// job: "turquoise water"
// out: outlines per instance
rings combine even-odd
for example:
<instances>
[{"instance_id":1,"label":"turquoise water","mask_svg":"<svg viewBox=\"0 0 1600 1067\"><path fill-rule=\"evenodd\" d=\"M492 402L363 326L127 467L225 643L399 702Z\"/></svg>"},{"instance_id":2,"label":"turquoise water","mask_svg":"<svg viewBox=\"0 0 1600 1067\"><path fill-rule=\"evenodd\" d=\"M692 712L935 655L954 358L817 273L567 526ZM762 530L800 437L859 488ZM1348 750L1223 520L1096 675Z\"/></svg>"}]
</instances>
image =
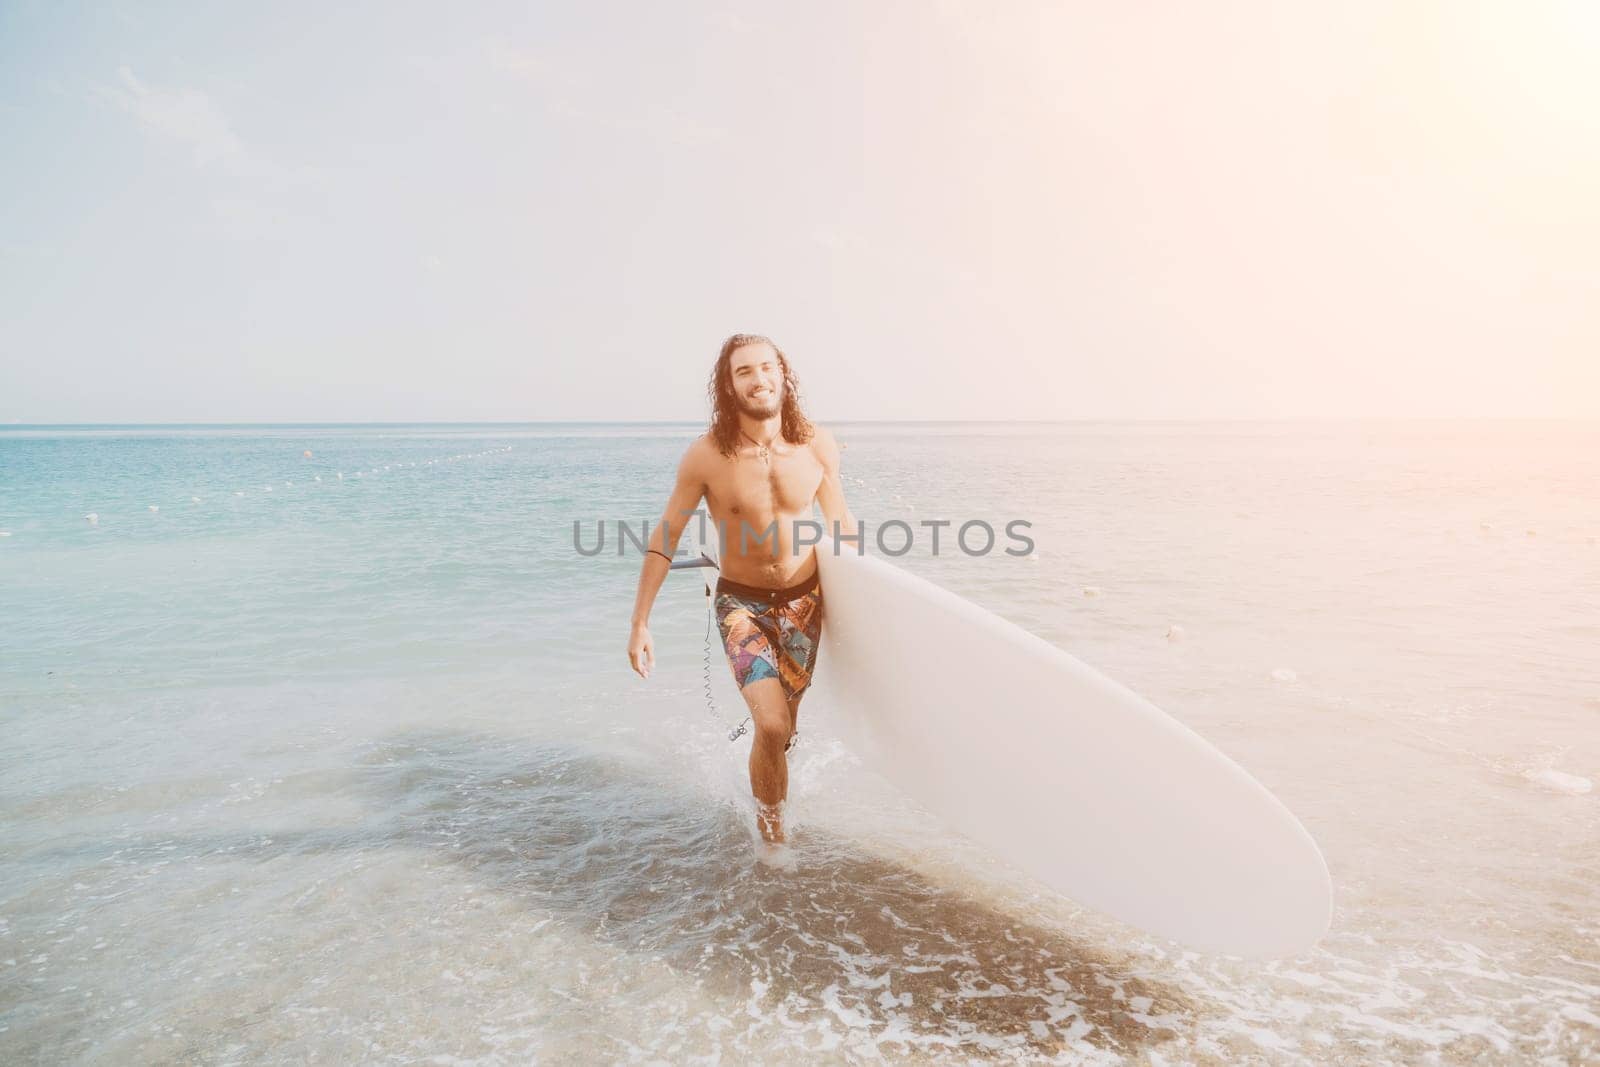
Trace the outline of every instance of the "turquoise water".
<instances>
[{"instance_id":1,"label":"turquoise water","mask_svg":"<svg viewBox=\"0 0 1600 1067\"><path fill-rule=\"evenodd\" d=\"M798 869L776 872L752 860L743 748L721 738L741 716L719 651L708 659L699 578L673 574L652 614L659 666L647 683L628 672L624 653L639 557L575 552L572 527L654 518L694 425L17 427L0 430L0 701L8 740L0 761L0 1055L6 1062L453 1058L460 1061L893 1059L1403 1062L1439 1057L1579 1062L1600 1055L1600 618L1600 427L1571 423L842 424L847 494L862 519L1030 521L1031 556L931 554L925 538L901 562L1097 665L1203 732L1286 801L1325 849L1339 904L1330 938L1303 958L1266 964L1200 957L1078 909L941 830L831 739L827 707L805 707L790 780ZM1018 813L1054 833L1073 813Z\"/></svg>"}]
</instances>

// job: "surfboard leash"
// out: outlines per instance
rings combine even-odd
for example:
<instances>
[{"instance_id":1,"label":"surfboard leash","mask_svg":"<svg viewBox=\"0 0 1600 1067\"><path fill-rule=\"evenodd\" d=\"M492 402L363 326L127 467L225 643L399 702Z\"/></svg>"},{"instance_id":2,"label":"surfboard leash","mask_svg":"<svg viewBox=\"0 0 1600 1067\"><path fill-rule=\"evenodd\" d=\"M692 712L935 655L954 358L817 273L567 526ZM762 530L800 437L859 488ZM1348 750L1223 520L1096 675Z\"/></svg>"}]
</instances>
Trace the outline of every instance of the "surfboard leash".
<instances>
[{"instance_id":1,"label":"surfboard leash","mask_svg":"<svg viewBox=\"0 0 1600 1067\"><path fill-rule=\"evenodd\" d=\"M711 598L711 591L708 587L706 593L708 600L707 622L704 645L703 667L702 674L703 686L708 712L721 728L725 724L725 720L716 706L712 685L712 648L711 641L712 619L714 612L714 602ZM727 733L730 743L735 741L746 732L750 720L748 716L739 725Z\"/></svg>"},{"instance_id":2,"label":"surfboard leash","mask_svg":"<svg viewBox=\"0 0 1600 1067\"><path fill-rule=\"evenodd\" d=\"M714 612L714 599L708 602L707 625L705 636L702 675L703 687L709 713L720 726L725 724L725 720L718 710L714 698L711 679L712 671L712 646L711 641L712 619ZM729 741L733 742L748 731L748 725L752 720L747 716L738 726L729 732ZM798 743L799 735L797 729L791 735L784 749L786 755L793 750ZM711 597L711 592L708 588L706 596Z\"/></svg>"}]
</instances>

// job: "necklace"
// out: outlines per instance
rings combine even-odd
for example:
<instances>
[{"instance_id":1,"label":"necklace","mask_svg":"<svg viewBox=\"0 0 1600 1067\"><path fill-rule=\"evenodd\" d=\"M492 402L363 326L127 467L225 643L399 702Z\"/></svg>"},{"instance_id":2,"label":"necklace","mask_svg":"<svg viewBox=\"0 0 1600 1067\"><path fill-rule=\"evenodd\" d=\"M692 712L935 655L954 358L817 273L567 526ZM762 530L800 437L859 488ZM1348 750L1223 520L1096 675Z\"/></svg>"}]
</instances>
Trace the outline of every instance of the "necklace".
<instances>
[{"instance_id":1,"label":"necklace","mask_svg":"<svg viewBox=\"0 0 1600 1067\"><path fill-rule=\"evenodd\" d=\"M757 447L759 458L767 462L770 458L770 447L771 441L767 444L762 444L743 431L742 426L739 431L744 437Z\"/></svg>"}]
</instances>

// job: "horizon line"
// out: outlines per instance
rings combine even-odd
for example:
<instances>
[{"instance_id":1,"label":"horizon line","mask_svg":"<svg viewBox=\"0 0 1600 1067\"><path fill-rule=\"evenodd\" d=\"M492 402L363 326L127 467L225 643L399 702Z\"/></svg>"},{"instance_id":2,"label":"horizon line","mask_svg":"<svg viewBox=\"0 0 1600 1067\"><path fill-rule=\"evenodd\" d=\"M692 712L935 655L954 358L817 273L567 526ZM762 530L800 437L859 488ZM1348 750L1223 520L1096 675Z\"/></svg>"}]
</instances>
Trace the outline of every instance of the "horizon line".
<instances>
[{"instance_id":1,"label":"horizon line","mask_svg":"<svg viewBox=\"0 0 1600 1067\"><path fill-rule=\"evenodd\" d=\"M1080 423L1216 423L1378 421L1503 421L1582 422L1600 421L1600 415L1379 415L1358 415L1074 417L1050 419L1020 418L887 418L879 419L843 418L825 420L829 424L918 425L961 425L990 424L1053 425ZM654 425L673 426L709 424L706 419L609 419L575 418L568 419L482 420L359 420L321 421L252 419L228 421L72 422L0 422L0 430L54 428L159 428L259 426L264 427L309 427L500 426Z\"/></svg>"}]
</instances>

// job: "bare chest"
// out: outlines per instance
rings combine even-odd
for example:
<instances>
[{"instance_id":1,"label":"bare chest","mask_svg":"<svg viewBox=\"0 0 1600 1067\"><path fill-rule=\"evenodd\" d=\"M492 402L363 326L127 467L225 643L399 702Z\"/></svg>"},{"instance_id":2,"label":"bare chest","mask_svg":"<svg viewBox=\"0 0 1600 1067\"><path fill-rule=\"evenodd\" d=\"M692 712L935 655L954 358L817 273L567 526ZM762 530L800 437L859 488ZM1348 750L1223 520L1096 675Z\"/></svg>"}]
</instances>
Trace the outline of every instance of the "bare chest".
<instances>
[{"instance_id":1,"label":"bare chest","mask_svg":"<svg viewBox=\"0 0 1600 1067\"><path fill-rule=\"evenodd\" d=\"M808 511L817 494L824 471L810 448L798 445L783 452L772 451L768 460L762 460L753 449L728 458L707 486L708 503L714 515L735 520L767 521L778 515L792 515Z\"/></svg>"}]
</instances>

